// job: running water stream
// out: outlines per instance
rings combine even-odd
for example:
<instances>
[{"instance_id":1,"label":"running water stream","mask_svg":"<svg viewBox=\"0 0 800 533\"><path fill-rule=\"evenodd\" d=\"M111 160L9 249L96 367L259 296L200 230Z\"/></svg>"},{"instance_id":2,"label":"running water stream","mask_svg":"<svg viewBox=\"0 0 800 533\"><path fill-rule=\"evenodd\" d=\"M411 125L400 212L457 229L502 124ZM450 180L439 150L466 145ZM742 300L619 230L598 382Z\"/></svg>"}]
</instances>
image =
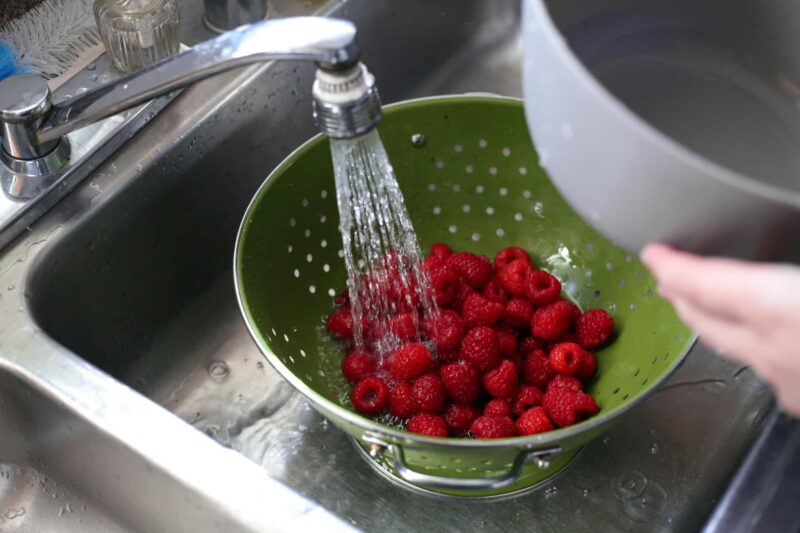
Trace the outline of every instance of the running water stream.
<instances>
[{"instance_id":1,"label":"running water stream","mask_svg":"<svg viewBox=\"0 0 800 533\"><path fill-rule=\"evenodd\" d=\"M421 264L421 251L393 169L377 131L377 129L355 139L330 139L345 262L348 275L347 284L354 321L354 337L357 350L367 350L378 357L383 357L401 344L401 339L391 331L390 318L398 313L412 312L416 340L423 340L421 321L437 312L427 275ZM369 327L368 333L362 326L364 318Z\"/></svg>"}]
</instances>

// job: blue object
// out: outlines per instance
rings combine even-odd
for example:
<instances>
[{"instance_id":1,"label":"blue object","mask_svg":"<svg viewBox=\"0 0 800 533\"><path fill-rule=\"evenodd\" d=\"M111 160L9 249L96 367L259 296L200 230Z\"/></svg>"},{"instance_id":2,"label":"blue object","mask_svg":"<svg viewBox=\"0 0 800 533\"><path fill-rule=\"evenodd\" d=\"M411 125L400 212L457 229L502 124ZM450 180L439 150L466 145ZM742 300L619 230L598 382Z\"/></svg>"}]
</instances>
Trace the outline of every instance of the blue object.
<instances>
[{"instance_id":1,"label":"blue object","mask_svg":"<svg viewBox=\"0 0 800 533\"><path fill-rule=\"evenodd\" d=\"M0 41L0 80L12 75L18 74L26 71L26 69L19 67L17 63L18 57L16 53L8 47L6 43Z\"/></svg>"}]
</instances>

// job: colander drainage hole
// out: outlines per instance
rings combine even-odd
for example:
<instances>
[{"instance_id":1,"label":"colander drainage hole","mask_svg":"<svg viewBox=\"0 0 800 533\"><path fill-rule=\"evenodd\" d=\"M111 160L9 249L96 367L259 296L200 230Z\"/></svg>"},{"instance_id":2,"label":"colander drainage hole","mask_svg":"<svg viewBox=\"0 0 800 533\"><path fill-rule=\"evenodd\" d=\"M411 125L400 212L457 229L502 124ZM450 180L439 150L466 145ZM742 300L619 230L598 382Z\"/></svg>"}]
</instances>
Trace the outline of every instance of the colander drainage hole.
<instances>
[{"instance_id":1,"label":"colander drainage hole","mask_svg":"<svg viewBox=\"0 0 800 533\"><path fill-rule=\"evenodd\" d=\"M629 398L629 394L626 393L622 396L622 400L627 400Z\"/></svg>"},{"instance_id":2,"label":"colander drainage hole","mask_svg":"<svg viewBox=\"0 0 800 533\"><path fill-rule=\"evenodd\" d=\"M615 395L619 393L620 389L618 386L617 388L616 388L611 392Z\"/></svg>"}]
</instances>

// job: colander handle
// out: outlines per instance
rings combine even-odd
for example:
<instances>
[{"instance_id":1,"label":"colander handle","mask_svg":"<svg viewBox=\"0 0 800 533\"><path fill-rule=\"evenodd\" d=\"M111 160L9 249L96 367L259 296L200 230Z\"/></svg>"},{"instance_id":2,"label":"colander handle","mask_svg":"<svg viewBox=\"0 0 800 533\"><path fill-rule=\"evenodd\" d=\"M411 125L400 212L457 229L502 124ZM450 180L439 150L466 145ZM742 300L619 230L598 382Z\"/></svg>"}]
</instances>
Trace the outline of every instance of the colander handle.
<instances>
[{"instance_id":1,"label":"colander handle","mask_svg":"<svg viewBox=\"0 0 800 533\"><path fill-rule=\"evenodd\" d=\"M562 448L557 446L550 448L535 450L520 450L509 469L502 474L493 477L473 478L460 478L423 473L413 469L407 464L402 446L395 444L388 444L371 439L369 441L373 448L378 454L388 450L392 457L394 467L398 475L404 480L416 485L453 489L481 490L502 488L516 481L521 474L524 465L532 459L539 468L544 469L549 467L551 458L561 452Z\"/></svg>"}]
</instances>

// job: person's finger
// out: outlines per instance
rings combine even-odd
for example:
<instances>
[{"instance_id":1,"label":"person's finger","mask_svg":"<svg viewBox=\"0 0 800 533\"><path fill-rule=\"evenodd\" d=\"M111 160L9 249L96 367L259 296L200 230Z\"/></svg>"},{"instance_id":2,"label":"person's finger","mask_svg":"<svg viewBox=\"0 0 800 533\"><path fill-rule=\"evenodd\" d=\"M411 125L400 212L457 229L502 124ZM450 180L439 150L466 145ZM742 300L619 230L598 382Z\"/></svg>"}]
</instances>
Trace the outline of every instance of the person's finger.
<instances>
[{"instance_id":1,"label":"person's finger","mask_svg":"<svg viewBox=\"0 0 800 533\"><path fill-rule=\"evenodd\" d=\"M659 283L658 290L666 298L684 300L711 313L733 320L746 320L751 310L747 304L759 294L760 277L754 276L755 270L753 266L741 261L719 258L703 258L675 250L665 245L655 244L646 246L642 253L642 261L648 266Z\"/></svg>"},{"instance_id":2,"label":"person's finger","mask_svg":"<svg viewBox=\"0 0 800 533\"><path fill-rule=\"evenodd\" d=\"M709 313L685 300L675 298L672 302L681 319L697 333L703 343L729 357L750 364L750 356L759 351L753 349L758 346L758 340L754 332L746 328L741 327L737 322Z\"/></svg>"}]
</instances>

